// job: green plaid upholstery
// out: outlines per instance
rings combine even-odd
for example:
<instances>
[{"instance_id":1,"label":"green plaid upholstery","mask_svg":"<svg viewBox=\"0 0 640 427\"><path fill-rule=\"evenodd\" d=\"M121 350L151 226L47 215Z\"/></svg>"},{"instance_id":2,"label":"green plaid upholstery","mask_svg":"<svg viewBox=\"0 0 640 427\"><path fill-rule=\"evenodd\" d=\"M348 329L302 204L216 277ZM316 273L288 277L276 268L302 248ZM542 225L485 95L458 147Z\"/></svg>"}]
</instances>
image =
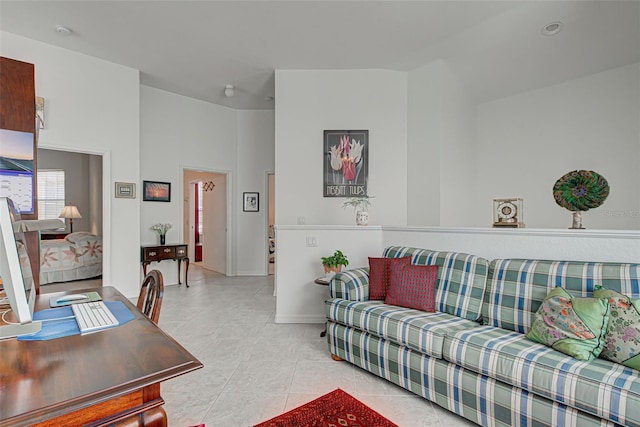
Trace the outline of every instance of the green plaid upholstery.
<instances>
[{"instance_id":1,"label":"green plaid upholstery","mask_svg":"<svg viewBox=\"0 0 640 427\"><path fill-rule=\"evenodd\" d=\"M441 252L423 249L398 246L391 246L384 250L383 257L396 258L411 256L413 265L439 265L438 279L436 299L436 311L447 313L471 320L478 320L481 315L481 307L486 287L489 264L489 260L472 255L455 252Z\"/></svg>"},{"instance_id":2,"label":"green plaid upholstery","mask_svg":"<svg viewBox=\"0 0 640 427\"><path fill-rule=\"evenodd\" d=\"M446 333L480 327L479 323L445 313L427 313L422 311L385 304L381 301L373 301L357 302L340 299L331 299L326 302L326 310L327 318L331 321L348 325L409 347L433 357L442 358L442 349Z\"/></svg>"},{"instance_id":3,"label":"green plaid upholstery","mask_svg":"<svg viewBox=\"0 0 640 427\"><path fill-rule=\"evenodd\" d=\"M369 268L357 269L347 270L336 274L330 282L329 290L331 298L340 298L348 300L363 301L368 300L369 296Z\"/></svg>"},{"instance_id":4,"label":"green plaid upholstery","mask_svg":"<svg viewBox=\"0 0 640 427\"><path fill-rule=\"evenodd\" d=\"M589 262L531 260L513 259L498 259L491 262L489 279L485 296L486 303L482 311L484 324L524 333L528 332L532 324L534 315L545 297L554 287L561 286L576 297L591 297L595 284L620 292L632 298L640 298L640 264L603 263Z\"/></svg>"},{"instance_id":5,"label":"green plaid upholstery","mask_svg":"<svg viewBox=\"0 0 640 427\"><path fill-rule=\"evenodd\" d=\"M624 425L640 425L640 372L606 360L581 361L543 345L530 341L523 334L489 326L485 326L471 330L452 332L445 337L444 350L444 359L464 368L569 406Z\"/></svg>"},{"instance_id":6,"label":"green plaid upholstery","mask_svg":"<svg viewBox=\"0 0 640 427\"><path fill-rule=\"evenodd\" d=\"M434 358L371 334L329 321L327 331L329 351L355 365L398 385L480 425L501 427L522 426L547 426L614 427L614 423L594 417L586 413L466 369L438 358Z\"/></svg>"}]
</instances>

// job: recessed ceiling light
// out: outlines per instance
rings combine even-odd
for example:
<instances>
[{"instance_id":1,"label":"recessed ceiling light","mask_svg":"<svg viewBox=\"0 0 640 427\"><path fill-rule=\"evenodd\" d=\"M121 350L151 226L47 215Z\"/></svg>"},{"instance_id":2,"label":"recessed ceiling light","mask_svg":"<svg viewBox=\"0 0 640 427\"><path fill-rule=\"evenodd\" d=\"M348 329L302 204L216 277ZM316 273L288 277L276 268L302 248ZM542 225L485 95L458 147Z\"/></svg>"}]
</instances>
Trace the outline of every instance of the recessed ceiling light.
<instances>
[{"instance_id":1,"label":"recessed ceiling light","mask_svg":"<svg viewBox=\"0 0 640 427\"><path fill-rule=\"evenodd\" d=\"M559 21L555 21L548 24L542 27L541 32L542 35L548 36L552 36L557 34L561 31L563 27L563 23Z\"/></svg>"},{"instance_id":2,"label":"recessed ceiling light","mask_svg":"<svg viewBox=\"0 0 640 427\"><path fill-rule=\"evenodd\" d=\"M57 25L56 27L56 31L59 35L64 36L70 36L72 33L72 31L68 28L64 26L60 25Z\"/></svg>"}]
</instances>

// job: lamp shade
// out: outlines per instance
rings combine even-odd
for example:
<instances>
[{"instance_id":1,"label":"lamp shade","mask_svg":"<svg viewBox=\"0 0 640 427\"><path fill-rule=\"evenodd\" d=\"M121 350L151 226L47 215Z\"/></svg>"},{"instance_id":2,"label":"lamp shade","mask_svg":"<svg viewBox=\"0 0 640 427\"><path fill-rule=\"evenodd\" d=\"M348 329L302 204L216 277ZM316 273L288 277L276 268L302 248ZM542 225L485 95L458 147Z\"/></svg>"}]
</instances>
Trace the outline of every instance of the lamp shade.
<instances>
[{"instance_id":1,"label":"lamp shade","mask_svg":"<svg viewBox=\"0 0 640 427\"><path fill-rule=\"evenodd\" d=\"M59 214L59 218L68 218L72 219L77 218L82 218L82 217L78 210L76 206L72 205L68 205L63 208L63 209L60 215Z\"/></svg>"}]
</instances>

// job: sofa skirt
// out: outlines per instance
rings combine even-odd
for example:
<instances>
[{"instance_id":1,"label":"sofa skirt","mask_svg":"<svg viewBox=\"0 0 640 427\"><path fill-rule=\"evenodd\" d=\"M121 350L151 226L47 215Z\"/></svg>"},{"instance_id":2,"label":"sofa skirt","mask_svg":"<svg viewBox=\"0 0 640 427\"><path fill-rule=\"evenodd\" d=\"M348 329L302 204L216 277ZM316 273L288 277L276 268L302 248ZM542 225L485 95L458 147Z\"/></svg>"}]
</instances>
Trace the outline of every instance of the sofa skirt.
<instances>
[{"instance_id":1,"label":"sofa skirt","mask_svg":"<svg viewBox=\"0 0 640 427\"><path fill-rule=\"evenodd\" d=\"M327 322L327 335L329 352L353 364L431 401L446 409L480 425L487 426L530 426L534 425L551 426L615 426L616 424L507 384L468 370L442 359L432 357L371 334L333 322Z\"/></svg>"}]
</instances>

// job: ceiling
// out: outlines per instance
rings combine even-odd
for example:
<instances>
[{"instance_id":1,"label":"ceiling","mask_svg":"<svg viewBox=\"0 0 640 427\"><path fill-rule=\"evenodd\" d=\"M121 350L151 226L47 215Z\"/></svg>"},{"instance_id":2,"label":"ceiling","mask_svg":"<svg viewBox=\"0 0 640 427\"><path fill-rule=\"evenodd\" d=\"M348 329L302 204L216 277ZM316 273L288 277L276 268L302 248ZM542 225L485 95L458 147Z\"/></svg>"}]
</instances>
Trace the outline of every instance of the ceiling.
<instances>
[{"instance_id":1,"label":"ceiling","mask_svg":"<svg viewBox=\"0 0 640 427\"><path fill-rule=\"evenodd\" d=\"M0 1L0 29L12 33L103 59L139 70L142 84L237 109L274 109L275 82L274 69L383 69L408 71L442 58L479 102L498 98L640 61L640 1L521 1L446 0L436 1L305 1L241 1L142 1L138 0L124 1ZM563 30L555 36L542 36L540 29L552 21L563 21ZM56 24L72 29L72 34L66 37L56 33ZM225 84L235 85L235 95L230 98L224 96Z\"/></svg>"}]
</instances>

